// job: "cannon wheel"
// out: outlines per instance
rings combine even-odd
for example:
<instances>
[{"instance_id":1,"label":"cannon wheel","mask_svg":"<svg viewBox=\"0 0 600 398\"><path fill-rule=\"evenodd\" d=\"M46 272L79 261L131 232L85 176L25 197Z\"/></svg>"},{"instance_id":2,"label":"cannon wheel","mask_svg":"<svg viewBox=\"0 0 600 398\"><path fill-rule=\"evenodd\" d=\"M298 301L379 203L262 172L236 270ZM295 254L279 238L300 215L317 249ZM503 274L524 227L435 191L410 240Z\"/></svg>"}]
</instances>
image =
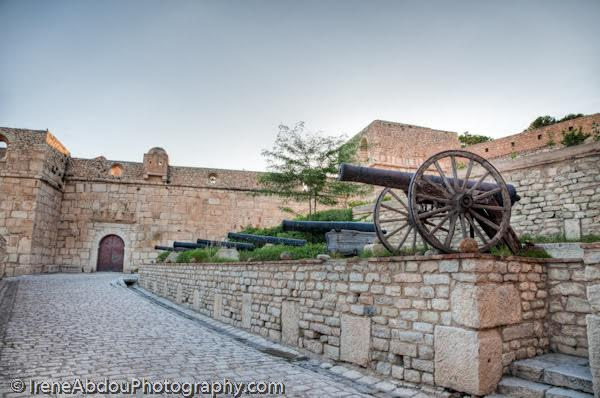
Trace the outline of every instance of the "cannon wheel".
<instances>
[{"instance_id":1,"label":"cannon wheel","mask_svg":"<svg viewBox=\"0 0 600 398\"><path fill-rule=\"evenodd\" d=\"M498 171L485 159L468 151L451 150L439 153L426 160L418 169L409 186L409 209L416 228L425 241L442 252L449 253L457 252L460 240L470 237L477 240L479 252L485 252L500 242L507 233L510 227L511 202L507 185ZM478 189L485 180L498 186L494 190L488 191ZM474 167L481 171L479 177L473 181L469 181ZM458 176L460 167L467 169L462 180ZM450 176L446 176L443 166L450 170ZM438 178L438 182L431 180L432 174Z\"/></svg>"},{"instance_id":2,"label":"cannon wheel","mask_svg":"<svg viewBox=\"0 0 600 398\"><path fill-rule=\"evenodd\" d=\"M405 244L409 244L413 252L417 250L417 245L426 245L419 235L410 218L409 211L409 201L404 191L398 189L384 188L377 198L374 210L374 220L376 232L380 241L387 250L394 254L399 254L402 248Z\"/></svg>"}]
</instances>

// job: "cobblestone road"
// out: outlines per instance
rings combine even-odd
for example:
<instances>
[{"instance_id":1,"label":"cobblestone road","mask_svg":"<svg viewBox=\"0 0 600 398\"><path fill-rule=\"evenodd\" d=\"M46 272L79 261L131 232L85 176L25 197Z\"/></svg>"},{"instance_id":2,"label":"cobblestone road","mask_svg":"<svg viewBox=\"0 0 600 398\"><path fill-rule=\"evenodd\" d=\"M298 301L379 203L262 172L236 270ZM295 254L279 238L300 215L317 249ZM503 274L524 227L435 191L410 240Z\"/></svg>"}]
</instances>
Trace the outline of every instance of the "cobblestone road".
<instances>
[{"instance_id":1,"label":"cobblestone road","mask_svg":"<svg viewBox=\"0 0 600 398\"><path fill-rule=\"evenodd\" d=\"M313 369L305 363L293 362L267 353L164 308L128 289L110 284L119 274L94 274L61 274L29 276L3 280L6 296L0 305L0 392L5 396L13 396L9 383L13 378L44 380L73 380L77 378L102 379L106 377L115 380L131 378L166 379L178 381L219 381L225 378L239 382L271 380L285 382L287 396L345 396L372 396L357 383L337 377L334 373L323 369Z\"/></svg>"}]
</instances>

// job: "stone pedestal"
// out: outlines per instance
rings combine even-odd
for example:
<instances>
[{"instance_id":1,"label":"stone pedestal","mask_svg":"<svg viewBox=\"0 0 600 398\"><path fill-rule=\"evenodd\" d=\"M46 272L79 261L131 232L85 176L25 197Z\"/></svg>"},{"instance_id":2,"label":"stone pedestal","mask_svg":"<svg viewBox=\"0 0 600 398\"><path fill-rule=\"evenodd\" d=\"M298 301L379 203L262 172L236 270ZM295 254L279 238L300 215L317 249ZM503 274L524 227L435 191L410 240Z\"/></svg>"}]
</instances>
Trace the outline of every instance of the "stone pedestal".
<instances>
[{"instance_id":1,"label":"stone pedestal","mask_svg":"<svg viewBox=\"0 0 600 398\"><path fill-rule=\"evenodd\" d=\"M476 331L454 327L436 326L434 338L435 342L435 384L475 395L485 395L494 391L502 375L502 341L498 330Z\"/></svg>"},{"instance_id":2,"label":"stone pedestal","mask_svg":"<svg viewBox=\"0 0 600 398\"><path fill-rule=\"evenodd\" d=\"M501 326L512 325L517 326L523 322L520 295L512 283L486 283L482 284L465 282L456 284L450 293L451 310L453 326L436 326L434 331L435 353L434 357L435 367L435 384L473 395L485 395L493 392L501 378L503 370ZM475 263L475 267L484 268Z\"/></svg>"},{"instance_id":3,"label":"stone pedestal","mask_svg":"<svg viewBox=\"0 0 600 398\"><path fill-rule=\"evenodd\" d=\"M594 396L600 397L600 243L581 244L584 253L585 275L587 285L587 298L590 304L592 313L586 316L588 340L589 360L590 368L593 378Z\"/></svg>"}]
</instances>

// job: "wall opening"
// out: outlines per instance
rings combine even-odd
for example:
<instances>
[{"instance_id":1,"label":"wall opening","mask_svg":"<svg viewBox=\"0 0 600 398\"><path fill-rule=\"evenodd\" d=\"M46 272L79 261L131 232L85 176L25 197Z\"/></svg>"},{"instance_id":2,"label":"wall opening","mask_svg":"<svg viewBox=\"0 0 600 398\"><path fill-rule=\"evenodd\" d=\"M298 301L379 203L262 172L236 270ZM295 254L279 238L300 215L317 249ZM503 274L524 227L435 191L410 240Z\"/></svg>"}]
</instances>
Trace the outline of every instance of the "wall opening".
<instances>
[{"instance_id":1,"label":"wall opening","mask_svg":"<svg viewBox=\"0 0 600 398\"><path fill-rule=\"evenodd\" d=\"M97 272L123 272L124 258L124 251L125 245L123 240L118 235L106 235L100 242L98 250L97 266L96 268Z\"/></svg>"},{"instance_id":2,"label":"wall opening","mask_svg":"<svg viewBox=\"0 0 600 398\"><path fill-rule=\"evenodd\" d=\"M217 180L217 175L214 173L210 173L208 179L209 183L213 185L216 184Z\"/></svg>"},{"instance_id":3,"label":"wall opening","mask_svg":"<svg viewBox=\"0 0 600 398\"><path fill-rule=\"evenodd\" d=\"M0 135L0 161L6 159L8 148L8 140L2 135Z\"/></svg>"},{"instance_id":4,"label":"wall opening","mask_svg":"<svg viewBox=\"0 0 600 398\"><path fill-rule=\"evenodd\" d=\"M123 173L123 167L119 164L114 164L113 166L112 164L110 171L110 175L114 177L121 177Z\"/></svg>"}]
</instances>

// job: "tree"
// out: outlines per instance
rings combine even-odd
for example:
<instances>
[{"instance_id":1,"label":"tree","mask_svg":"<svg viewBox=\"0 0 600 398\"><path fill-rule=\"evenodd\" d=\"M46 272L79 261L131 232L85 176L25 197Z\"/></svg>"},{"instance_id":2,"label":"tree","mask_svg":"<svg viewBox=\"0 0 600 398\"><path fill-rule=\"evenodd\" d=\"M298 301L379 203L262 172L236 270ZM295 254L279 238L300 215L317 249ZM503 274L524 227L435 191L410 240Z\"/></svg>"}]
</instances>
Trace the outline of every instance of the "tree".
<instances>
[{"instance_id":1,"label":"tree","mask_svg":"<svg viewBox=\"0 0 600 398\"><path fill-rule=\"evenodd\" d=\"M461 147L463 148L467 146L490 141L493 139L489 137L481 135L472 135L467 131L457 137L461 143Z\"/></svg>"},{"instance_id":2,"label":"tree","mask_svg":"<svg viewBox=\"0 0 600 398\"><path fill-rule=\"evenodd\" d=\"M540 116L533 121L528 128L529 129L534 129L550 125L556 123L557 121L555 118L548 115L544 116Z\"/></svg>"},{"instance_id":3,"label":"tree","mask_svg":"<svg viewBox=\"0 0 600 398\"><path fill-rule=\"evenodd\" d=\"M272 150L262 150L262 155L266 158L269 171L259 177L259 181L264 188L261 193L275 195L300 202L308 200L309 208L309 215L315 214L318 204L330 206L338 203L339 199L362 195L366 192L365 187L356 184L339 182L333 177L337 174L339 166L342 162L353 162L359 144L357 140L346 141L345 136L330 137L304 131L304 122L299 122L292 127L281 124Z\"/></svg>"}]
</instances>

